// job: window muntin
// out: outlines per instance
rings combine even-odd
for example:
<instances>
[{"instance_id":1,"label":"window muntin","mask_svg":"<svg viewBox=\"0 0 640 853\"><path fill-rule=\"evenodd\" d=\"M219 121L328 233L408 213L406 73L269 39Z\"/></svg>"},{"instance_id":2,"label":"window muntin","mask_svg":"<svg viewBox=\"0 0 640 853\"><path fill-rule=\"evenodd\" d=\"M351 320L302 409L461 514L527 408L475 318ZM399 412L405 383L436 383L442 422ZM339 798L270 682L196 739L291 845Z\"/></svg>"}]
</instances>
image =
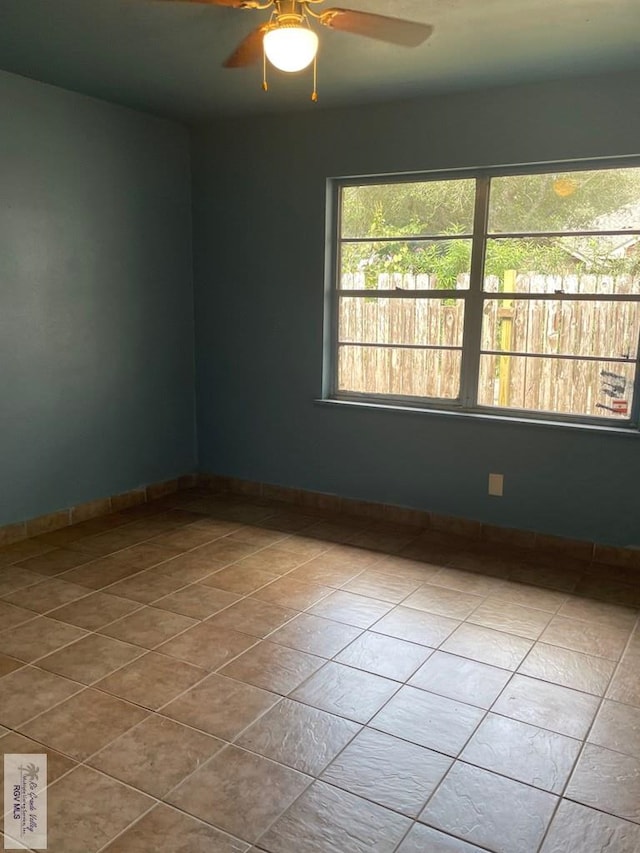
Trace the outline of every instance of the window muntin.
<instances>
[{"instance_id":1,"label":"window muntin","mask_svg":"<svg viewBox=\"0 0 640 853\"><path fill-rule=\"evenodd\" d=\"M339 185L332 397L482 411L559 420L605 422L635 426L634 387L638 382L638 342L640 335L640 167L573 170L562 167L543 172L487 173L442 179Z\"/></svg>"}]
</instances>

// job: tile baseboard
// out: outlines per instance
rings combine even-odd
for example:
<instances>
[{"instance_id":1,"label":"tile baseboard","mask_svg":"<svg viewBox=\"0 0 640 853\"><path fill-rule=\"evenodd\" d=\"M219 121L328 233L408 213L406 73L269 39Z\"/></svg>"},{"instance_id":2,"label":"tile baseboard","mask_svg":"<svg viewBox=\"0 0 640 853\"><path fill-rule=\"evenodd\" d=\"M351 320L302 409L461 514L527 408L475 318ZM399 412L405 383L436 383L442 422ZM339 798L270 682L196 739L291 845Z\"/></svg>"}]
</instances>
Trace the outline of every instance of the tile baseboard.
<instances>
[{"instance_id":1,"label":"tile baseboard","mask_svg":"<svg viewBox=\"0 0 640 853\"><path fill-rule=\"evenodd\" d=\"M52 532L59 529L130 508L174 493L197 485L199 475L189 474L174 479L151 484L133 489L123 493L93 500L38 517L0 527L0 547L14 544L29 538Z\"/></svg>"},{"instance_id":2,"label":"tile baseboard","mask_svg":"<svg viewBox=\"0 0 640 853\"><path fill-rule=\"evenodd\" d=\"M471 539L526 548L542 553L633 570L640 570L640 549L611 546L595 542L565 538L540 532L503 527L461 517L444 515L409 507L358 500L338 495L212 474L191 473L169 480L154 483L111 496L93 500L38 517L0 527L0 547L11 545L24 540L112 513L116 513L196 486L214 491L262 499L306 508L310 514L330 512L370 518L390 523L409 525Z\"/></svg>"},{"instance_id":3,"label":"tile baseboard","mask_svg":"<svg viewBox=\"0 0 640 853\"><path fill-rule=\"evenodd\" d=\"M380 521L410 525L478 540L533 549L545 554L560 555L564 557L636 570L640 570L640 548L627 548L606 545L591 541L572 539L540 532L503 527L461 517L443 515L401 506L357 500L336 495L212 474L199 474L197 484L202 487L244 496L273 500L318 511L342 513L373 518Z\"/></svg>"}]
</instances>

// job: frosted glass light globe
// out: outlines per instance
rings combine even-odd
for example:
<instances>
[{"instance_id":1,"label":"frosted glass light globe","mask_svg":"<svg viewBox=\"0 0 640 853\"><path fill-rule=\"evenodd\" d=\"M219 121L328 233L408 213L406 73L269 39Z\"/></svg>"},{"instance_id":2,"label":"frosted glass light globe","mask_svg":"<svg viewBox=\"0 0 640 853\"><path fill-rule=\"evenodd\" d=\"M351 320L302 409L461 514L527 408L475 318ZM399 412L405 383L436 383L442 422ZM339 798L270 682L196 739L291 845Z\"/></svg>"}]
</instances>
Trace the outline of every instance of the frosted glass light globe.
<instances>
[{"instance_id":1,"label":"frosted glass light globe","mask_svg":"<svg viewBox=\"0 0 640 853\"><path fill-rule=\"evenodd\" d=\"M266 56L275 67L286 72L296 72L305 68L312 62L316 55L318 47L318 37L314 31L306 27L279 27L268 31L265 35L263 43Z\"/></svg>"}]
</instances>

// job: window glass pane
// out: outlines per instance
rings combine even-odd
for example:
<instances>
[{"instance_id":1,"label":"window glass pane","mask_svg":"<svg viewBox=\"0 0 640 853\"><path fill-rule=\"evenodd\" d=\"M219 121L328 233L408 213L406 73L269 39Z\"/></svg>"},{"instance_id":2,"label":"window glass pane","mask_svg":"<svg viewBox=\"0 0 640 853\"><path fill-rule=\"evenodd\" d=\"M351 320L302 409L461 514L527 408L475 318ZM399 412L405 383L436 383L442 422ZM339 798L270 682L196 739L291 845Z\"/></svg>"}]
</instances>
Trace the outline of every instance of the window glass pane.
<instances>
[{"instance_id":1,"label":"window glass pane","mask_svg":"<svg viewBox=\"0 0 640 853\"><path fill-rule=\"evenodd\" d=\"M485 302L482 325L482 350L488 350L595 357L636 359L640 329L640 302L620 302L537 299L525 300L491 299Z\"/></svg>"},{"instance_id":2,"label":"window glass pane","mask_svg":"<svg viewBox=\"0 0 640 853\"><path fill-rule=\"evenodd\" d=\"M609 363L605 361L583 361L547 358L481 355L478 401L481 406L511 408L549 413L581 416L604 417L616 420L627 420L631 413L635 364Z\"/></svg>"},{"instance_id":3,"label":"window glass pane","mask_svg":"<svg viewBox=\"0 0 640 853\"><path fill-rule=\"evenodd\" d=\"M614 236L595 236L516 239L489 239L487 243L484 276L484 290L491 292L512 291L522 293L551 293L640 294L640 235L621 234Z\"/></svg>"},{"instance_id":4,"label":"window glass pane","mask_svg":"<svg viewBox=\"0 0 640 853\"><path fill-rule=\"evenodd\" d=\"M496 177L491 180L489 215L489 231L493 233L531 232L571 230L622 230L640 227L640 167L602 170L563 172Z\"/></svg>"},{"instance_id":5,"label":"window glass pane","mask_svg":"<svg viewBox=\"0 0 640 853\"><path fill-rule=\"evenodd\" d=\"M358 297L344 297L340 299L339 320L339 341L387 344L398 344L460 347L462 343L464 318L464 299L433 299Z\"/></svg>"},{"instance_id":6,"label":"window glass pane","mask_svg":"<svg viewBox=\"0 0 640 853\"><path fill-rule=\"evenodd\" d=\"M341 237L346 238L443 235L460 233L471 234L473 229L475 179L463 179L398 183L372 184L342 187L341 225Z\"/></svg>"},{"instance_id":7,"label":"window glass pane","mask_svg":"<svg viewBox=\"0 0 640 853\"><path fill-rule=\"evenodd\" d=\"M579 170L548 167L548 173L466 177L432 180L367 183L339 187L339 234L335 257L337 313L332 334L335 339L336 392L409 401L432 400L459 406L464 342L472 347L463 360L471 372L479 365L479 375L465 377L471 386L478 379L478 398L469 406L546 414L559 418L604 418L629 426L640 344L640 172L640 167ZM478 208L478 238L473 237L477 186L482 190L489 182L488 214ZM484 293L471 292L471 259L474 247L485 255L473 274Z\"/></svg>"},{"instance_id":8,"label":"window glass pane","mask_svg":"<svg viewBox=\"0 0 640 853\"><path fill-rule=\"evenodd\" d=\"M430 350L398 349L391 347L363 347L344 345L339 347L338 391L399 396L455 399L459 396L461 350Z\"/></svg>"},{"instance_id":9,"label":"window glass pane","mask_svg":"<svg viewBox=\"0 0 640 853\"><path fill-rule=\"evenodd\" d=\"M340 288L345 289L359 289L382 290L401 288L409 290L422 289L468 289L471 260L471 240L458 240L342 243L340 257Z\"/></svg>"}]
</instances>

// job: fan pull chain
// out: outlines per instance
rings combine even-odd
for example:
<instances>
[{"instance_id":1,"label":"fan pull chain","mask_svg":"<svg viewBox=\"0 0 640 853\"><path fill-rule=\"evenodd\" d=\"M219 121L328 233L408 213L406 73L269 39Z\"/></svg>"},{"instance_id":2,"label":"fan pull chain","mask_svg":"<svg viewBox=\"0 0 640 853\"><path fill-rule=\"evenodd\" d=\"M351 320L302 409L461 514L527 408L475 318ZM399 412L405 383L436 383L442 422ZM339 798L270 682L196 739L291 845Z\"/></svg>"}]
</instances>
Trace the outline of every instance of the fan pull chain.
<instances>
[{"instance_id":1,"label":"fan pull chain","mask_svg":"<svg viewBox=\"0 0 640 853\"><path fill-rule=\"evenodd\" d=\"M263 75L262 90L266 92L268 91L267 72L267 66L266 53L263 46Z\"/></svg>"},{"instance_id":2,"label":"fan pull chain","mask_svg":"<svg viewBox=\"0 0 640 853\"><path fill-rule=\"evenodd\" d=\"M313 61L313 91L311 97L312 102L318 102L317 81L317 54Z\"/></svg>"}]
</instances>

